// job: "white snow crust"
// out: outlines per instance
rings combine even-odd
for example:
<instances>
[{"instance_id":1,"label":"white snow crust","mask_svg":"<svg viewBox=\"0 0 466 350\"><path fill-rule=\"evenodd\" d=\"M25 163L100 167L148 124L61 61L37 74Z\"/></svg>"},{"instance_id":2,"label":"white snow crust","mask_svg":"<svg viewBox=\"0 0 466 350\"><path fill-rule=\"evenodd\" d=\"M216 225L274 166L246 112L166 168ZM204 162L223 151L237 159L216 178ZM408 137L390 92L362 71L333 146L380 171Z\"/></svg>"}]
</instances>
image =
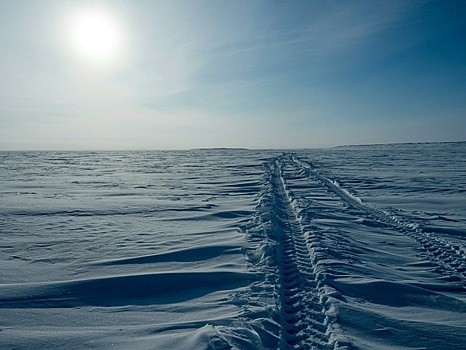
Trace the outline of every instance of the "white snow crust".
<instances>
[{"instance_id":1,"label":"white snow crust","mask_svg":"<svg viewBox=\"0 0 466 350\"><path fill-rule=\"evenodd\" d=\"M212 149L181 151L88 152L0 152L0 349L465 349L466 333L466 142L452 143L351 146L328 149L278 151L272 150Z\"/></svg>"}]
</instances>

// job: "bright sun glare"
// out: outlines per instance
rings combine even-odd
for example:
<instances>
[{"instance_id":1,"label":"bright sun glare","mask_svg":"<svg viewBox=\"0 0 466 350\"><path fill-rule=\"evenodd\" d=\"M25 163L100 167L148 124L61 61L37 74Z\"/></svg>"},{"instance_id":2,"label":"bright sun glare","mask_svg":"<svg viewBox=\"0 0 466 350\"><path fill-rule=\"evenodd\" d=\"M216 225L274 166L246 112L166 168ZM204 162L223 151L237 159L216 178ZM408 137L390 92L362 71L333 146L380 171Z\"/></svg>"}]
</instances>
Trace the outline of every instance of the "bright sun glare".
<instances>
[{"instance_id":1,"label":"bright sun glare","mask_svg":"<svg viewBox=\"0 0 466 350\"><path fill-rule=\"evenodd\" d=\"M75 49L78 54L84 56L88 59L99 60L103 60L111 58L118 50L120 45L121 37L116 21L112 18L110 14L101 10L94 9L87 10L77 14L73 19L71 24L71 28Z\"/></svg>"}]
</instances>

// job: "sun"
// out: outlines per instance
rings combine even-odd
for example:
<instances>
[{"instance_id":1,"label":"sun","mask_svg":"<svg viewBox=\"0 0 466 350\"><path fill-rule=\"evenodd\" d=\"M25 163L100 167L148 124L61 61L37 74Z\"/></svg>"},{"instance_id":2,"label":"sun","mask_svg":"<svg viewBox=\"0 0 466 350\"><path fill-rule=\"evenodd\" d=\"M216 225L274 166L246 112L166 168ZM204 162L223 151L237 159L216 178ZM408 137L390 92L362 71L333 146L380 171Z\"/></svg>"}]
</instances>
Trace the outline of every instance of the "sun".
<instances>
[{"instance_id":1,"label":"sun","mask_svg":"<svg viewBox=\"0 0 466 350\"><path fill-rule=\"evenodd\" d=\"M79 55L85 58L95 60L104 60L109 59L116 54L120 47L121 41L121 36L120 31L117 25L117 21L108 13L100 9L87 9L76 14L71 21L70 26L74 49Z\"/></svg>"}]
</instances>

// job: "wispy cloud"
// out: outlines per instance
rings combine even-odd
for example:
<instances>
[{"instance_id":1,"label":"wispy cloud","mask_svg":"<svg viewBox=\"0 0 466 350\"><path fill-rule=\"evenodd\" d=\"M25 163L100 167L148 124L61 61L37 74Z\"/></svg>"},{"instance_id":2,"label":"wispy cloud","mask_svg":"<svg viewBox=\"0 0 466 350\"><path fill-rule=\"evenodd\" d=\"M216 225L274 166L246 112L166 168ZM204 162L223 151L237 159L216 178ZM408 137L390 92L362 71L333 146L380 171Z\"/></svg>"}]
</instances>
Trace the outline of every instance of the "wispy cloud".
<instances>
[{"instance_id":1,"label":"wispy cloud","mask_svg":"<svg viewBox=\"0 0 466 350\"><path fill-rule=\"evenodd\" d=\"M253 25L239 30L234 29L232 35L230 27L221 28L216 37L209 43L207 50L206 61L211 60L229 62L223 69L228 70L232 69L236 75L242 69L248 69L287 63L305 62L316 65L316 70L325 68L330 69L336 69L335 65L347 64L350 59L349 55L354 55L356 51L366 48L377 41L378 36L404 23L420 1L391 2L383 1L370 2L364 1L350 2L322 2L317 5L314 1L301 8L290 6L291 10L282 12L280 8L270 9L270 2L250 10L255 12ZM387 53L397 49L393 48L404 43L393 43L392 48L386 48ZM373 52L374 57L381 56L383 52ZM340 59L348 54L345 60Z\"/></svg>"}]
</instances>

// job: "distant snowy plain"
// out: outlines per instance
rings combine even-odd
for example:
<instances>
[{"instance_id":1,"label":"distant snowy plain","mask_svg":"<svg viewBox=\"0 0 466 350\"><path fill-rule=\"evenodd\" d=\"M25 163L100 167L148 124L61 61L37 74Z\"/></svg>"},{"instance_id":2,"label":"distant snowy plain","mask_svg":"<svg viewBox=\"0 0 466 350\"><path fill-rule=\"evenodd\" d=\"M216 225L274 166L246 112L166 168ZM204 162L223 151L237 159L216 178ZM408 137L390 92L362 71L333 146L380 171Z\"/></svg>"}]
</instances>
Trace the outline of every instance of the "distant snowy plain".
<instances>
[{"instance_id":1,"label":"distant snowy plain","mask_svg":"<svg viewBox=\"0 0 466 350\"><path fill-rule=\"evenodd\" d=\"M224 149L180 151L96 152L0 152L0 349L450 349L466 349L466 142L452 143L377 145L288 151Z\"/></svg>"}]
</instances>

